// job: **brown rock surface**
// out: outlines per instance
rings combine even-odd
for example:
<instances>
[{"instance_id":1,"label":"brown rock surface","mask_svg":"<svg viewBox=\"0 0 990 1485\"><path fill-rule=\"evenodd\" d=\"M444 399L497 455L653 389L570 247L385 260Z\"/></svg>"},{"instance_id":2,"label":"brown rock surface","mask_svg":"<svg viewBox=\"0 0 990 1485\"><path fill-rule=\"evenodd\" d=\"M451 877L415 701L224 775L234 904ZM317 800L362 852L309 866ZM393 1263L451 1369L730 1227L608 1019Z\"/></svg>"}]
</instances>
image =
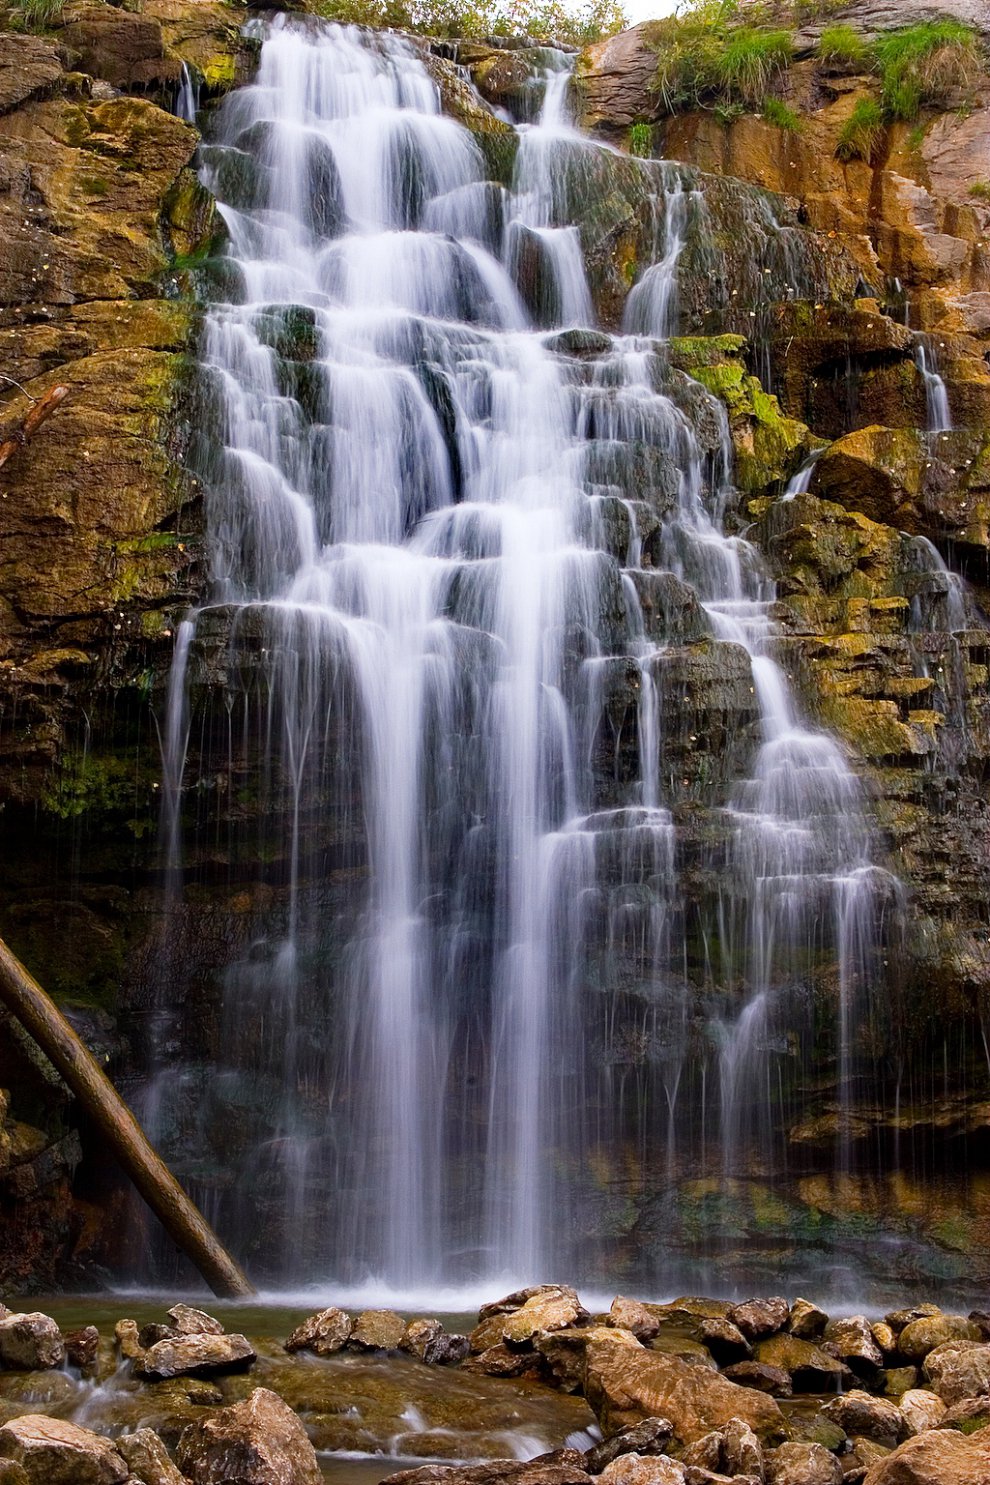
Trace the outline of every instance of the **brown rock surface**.
<instances>
[{"instance_id":1,"label":"brown rock surface","mask_svg":"<svg viewBox=\"0 0 990 1485\"><path fill-rule=\"evenodd\" d=\"M128 1477L128 1467L123 1457L111 1441L68 1422L41 1415L26 1414L0 1427L0 1456L13 1461L22 1467L31 1485L121 1485Z\"/></svg>"},{"instance_id":2,"label":"brown rock surface","mask_svg":"<svg viewBox=\"0 0 990 1485\"><path fill-rule=\"evenodd\" d=\"M244 1485L321 1485L322 1476L315 1452L299 1418L275 1393L259 1387L243 1402L221 1409L205 1420L191 1424L182 1432L177 1449L177 1463L183 1474L196 1485L218 1485L233 1479Z\"/></svg>"},{"instance_id":3,"label":"brown rock surface","mask_svg":"<svg viewBox=\"0 0 990 1485\"><path fill-rule=\"evenodd\" d=\"M981 1433L968 1437L942 1430L927 1432L909 1440L868 1470L863 1485L990 1485L990 1440Z\"/></svg>"}]
</instances>

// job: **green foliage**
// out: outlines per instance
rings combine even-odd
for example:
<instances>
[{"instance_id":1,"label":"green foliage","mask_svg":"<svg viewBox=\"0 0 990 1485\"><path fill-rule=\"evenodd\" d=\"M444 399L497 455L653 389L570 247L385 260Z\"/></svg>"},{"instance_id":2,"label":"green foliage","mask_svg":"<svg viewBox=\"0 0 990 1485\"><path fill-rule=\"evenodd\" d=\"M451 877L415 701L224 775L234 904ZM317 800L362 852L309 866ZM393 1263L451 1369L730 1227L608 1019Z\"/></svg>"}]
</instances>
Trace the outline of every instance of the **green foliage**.
<instances>
[{"instance_id":1,"label":"green foliage","mask_svg":"<svg viewBox=\"0 0 990 1485\"><path fill-rule=\"evenodd\" d=\"M882 107L875 99L867 97L857 100L852 113L840 131L835 152L839 159L847 162L856 159L870 162L884 128L884 113Z\"/></svg>"},{"instance_id":2,"label":"green foliage","mask_svg":"<svg viewBox=\"0 0 990 1485\"><path fill-rule=\"evenodd\" d=\"M803 122L799 114L785 102L775 97L767 97L764 102L762 110L763 118L769 123L783 130L793 133L799 132L803 126Z\"/></svg>"},{"instance_id":3,"label":"green foliage","mask_svg":"<svg viewBox=\"0 0 990 1485\"><path fill-rule=\"evenodd\" d=\"M87 752L70 752L64 754L42 790L40 798L42 808L48 813L66 821L86 816L101 823L120 822L138 839L154 827L155 804L146 782L137 777L133 762L115 755L97 755Z\"/></svg>"},{"instance_id":4,"label":"green foliage","mask_svg":"<svg viewBox=\"0 0 990 1485\"><path fill-rule=\"evenodd\" d=\"M374 27L393 27L433 36L475 38L524 35L537 42L582 46L617 32L627 23L618 0L588 0L574 9L556 0L317 0L316 13L336 22Z\"/></svg>"},{"instance_id":5,"label":"green foliage","mask_svg":"<svg viewBox=\"0 0 990 1485\"><path fill-rule=\"evenodd\" d=\"M638 121L631 126L629 133L629 153L637 157L648 158L652 155L652 129L648 123Z\"/></svg>"},{"instance_id":6,"label":"green foliage","mask_svg":"<svg viewBox=\"0 0 990 1485\"><path fill-rule=\"evenodd\" d=\"M65 0L11 0L8 9L12 26L16 29L34 32L42 31L54 24L60 19Z\"/></svg>"},{"instance_id":7,"label":"green foliage","mask_svg":"<svg viewBox=\"0 0 990 1485\"><path fill-rule=\"evenodd\" d=\"M981 200L990 202L990 180L982 179L971 184L969 188L969 195Z\"/></svg>"},{"instance_id":8,"label":"green foliage","mask_svg":"<svg viewBox=\"0 0 990 1485\"><path fill-rule=\"evenodd\" d=\"M699 107L712 108L724 121L728 107L761 107L793 56L791 33L785 30L768 28L761 24L738 24L738 0L699 0L691 9L653 24L649 38L659 58L652 86L667 113Z\"/></svg>"},{"instance_id":9,"label":"green foliage","mask_svg":"<svg viewBox=\"0 0 990 1485\"><path fill-rule=\"evenodd\" d=\"M936 21L923 22L885 34L875 42L874 52L880 77L884 111L887 119L913 121L923 105L942 105L953 90L972 86L979 67L977 36L972 28L955 19L944 18Z\"/></svg>"},{"instance_id":10,"label":"green foliage","mask_svg":"<svg viewBox=\"0 0 990 1485\"><path fill-rule=\"evenodd\" d=\"M818 46L819 57L823 62L844 65L868 67L872 65L872 54L864 39L855 27L847 23L836 23L823 29Z\"/></svg>"}]
</instances>

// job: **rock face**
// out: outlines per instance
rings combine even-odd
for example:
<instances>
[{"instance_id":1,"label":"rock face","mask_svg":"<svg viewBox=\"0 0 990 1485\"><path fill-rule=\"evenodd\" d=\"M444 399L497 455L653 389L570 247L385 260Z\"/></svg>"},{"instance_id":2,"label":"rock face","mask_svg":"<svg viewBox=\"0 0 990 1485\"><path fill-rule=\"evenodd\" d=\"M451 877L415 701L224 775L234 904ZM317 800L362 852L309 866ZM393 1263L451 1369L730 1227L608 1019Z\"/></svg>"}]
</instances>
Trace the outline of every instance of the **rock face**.
<instances>
[{"instance_id":1,"label":"rock face","mask_svg":"<svg viewBox=\"0 0 990 1485\"><path fill-rule=\"evenodd\" d=\"M911 1439L869 1469L863 1485L990 1485L990 1441L979 1434L968 1437L938 1429Z\"/></svg>"},{"instance_id":2,"label":"rock face","mask_svg":"<svg viewBox=\"0 0 990 1485\"><path fill-rule=\"evenodd\" d=\"M187 1426L179 1441L176 1460L184 1476L196 1485L220 1485L234 1478L243 1485L321 1485L322 1477L316 1454L299 1419L274 1393L259 1387L243 1402L217 1411L212 1417Z\"/></svg>"}]
</instances>

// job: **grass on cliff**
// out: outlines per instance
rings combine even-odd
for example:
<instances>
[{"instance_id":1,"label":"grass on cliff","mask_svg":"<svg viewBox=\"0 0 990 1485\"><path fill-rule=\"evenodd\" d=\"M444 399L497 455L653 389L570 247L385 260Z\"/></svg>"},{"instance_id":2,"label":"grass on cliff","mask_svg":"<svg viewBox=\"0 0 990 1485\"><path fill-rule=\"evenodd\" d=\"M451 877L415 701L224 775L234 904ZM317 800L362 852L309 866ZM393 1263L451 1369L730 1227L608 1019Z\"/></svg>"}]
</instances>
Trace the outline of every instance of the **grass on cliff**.
<instances>
[{"instance_id":1,"label":"grass on cliff","mask_svg":"<svg viewBox=\"0 0 990 1485\"><path fill-rule=\"evenodd\" d=\"M883 133L885 121L883 109L875 99L867 97L857 100L852 113L840 130L835 149L836 156L843 161L861 160L870 164Z\"/></svg>"},{"instance_id":2,"label":"grass on cliff","mask_svg":"<svg viewBox=\"0 0 990 1485\"><path fill-rule=\"evenodd\" d=\"M739 23L738 0L700 0L689 11L652 23L649 39L659 58L652 86L667 113L697 108L723 109L732 105L761 107L792 60L792 41L790 31Z\"/></svg>"},{"instance_id":3,"label":"grass on cliff","mask_svg":"<svg viewBox=\"0 0 990 1485\"><path fill-rule=\"evenodd\" d=\"M619 0L585 0L580 6L568 7L559 0L318 0L315 10L325 18L343 23L377 27L393 27L436 37L484 38L489 37L524 36L536 43L560 43L579 47L614 34L627 24Z\"/></svg>"},{"instance_id":4,"label":"grass on cliff","mask_svg":"<svg viewBox=\"0 0 990 1485\"><path fill-rule=\"evenodd\" d=\"M838 23L824 28L821 34L818 47L818 53L821 60L826 63L853 66L871 67L873 59L872 54L865 40L855 27L847 23Z\"/></svg>"},{"instance_id":5,"label":"grass on cliff","mask_svg":"<svg viewBox=\"0 0 990 1485\"><path fill-rule=\"evenodd\" d=\"M888 119L914 121L923 105L943 105L955 91L971 89L981 67L976 33L972 28L952 18L920 23L882 35L874 45L875 64L880 77L883 108Z\"/></svg>"},{"instance_id":6,"label":"grass on cliff","mask_svg":"<svg viewBox=\"0 0 990 1485\"><path fill-rule=\"evenodd\" d=\"M60 19L64 5L64 0L11 0L6 9L12 29L34 32L41 32L54 24Z\"/></svg>"}]
</instances>

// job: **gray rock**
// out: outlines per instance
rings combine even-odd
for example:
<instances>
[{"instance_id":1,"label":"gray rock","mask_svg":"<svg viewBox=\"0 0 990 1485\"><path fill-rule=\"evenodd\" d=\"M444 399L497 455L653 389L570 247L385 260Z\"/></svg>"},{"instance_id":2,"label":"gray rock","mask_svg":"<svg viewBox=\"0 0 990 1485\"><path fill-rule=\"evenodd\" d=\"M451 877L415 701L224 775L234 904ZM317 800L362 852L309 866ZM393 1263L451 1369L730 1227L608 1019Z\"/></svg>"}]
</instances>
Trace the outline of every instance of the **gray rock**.
<instances>
[{"instance_id":1,"label":"gray rock","mask_svg":"<svg viewBox=\"0 0 990 1485\"><path fill-rule=\"evenodd\" d=\"M655 1416L623 1430L589 1450L585 1457L585 1466L590 1474L600 1474L612 1461L625 1454L634 1453L640 1456L661 1455L673 1436L673 1426L668 1419Z\"/></svg>"},{"instance_id":2,"label":"gray rock","mask_svg":"<svg viewBox=\"0 0 990 1485\"><path fill-rule=\"evenodd\" d=\"M135 1374L148 1380L162 1380L182 1375L205 1375L246 1370L256 1359L256 1353L247 1338L242 1335L195 1334L160 1341L141 1354L134 1362Z\"/></svg>"},{"instance_id":3,"label":"gray rock","mask_svg":"<svg viewBox=\"0 0 990 1485\"><path fill-rule=\"evenodd\" d=\"M181 1335L200 1334L224 1334L224 1327L217 1319L200 1310L181 1303L174 1306L166 1312L166 1318L171 1326Z\"/></svg>"},{"instance_id":4,"label":"gray rock","mask_svg":"<svg viewBox=\"0 0 990 1485\"><path fill-rule=\"evenodd\" d=\"M41 1370L61 1366L65 1358L65 1346L59 1327L52 1318L38 1312L11 1314L0 1320L0 1363L7 1367L25 1370Z\"/></svg>"}]
</instances>

